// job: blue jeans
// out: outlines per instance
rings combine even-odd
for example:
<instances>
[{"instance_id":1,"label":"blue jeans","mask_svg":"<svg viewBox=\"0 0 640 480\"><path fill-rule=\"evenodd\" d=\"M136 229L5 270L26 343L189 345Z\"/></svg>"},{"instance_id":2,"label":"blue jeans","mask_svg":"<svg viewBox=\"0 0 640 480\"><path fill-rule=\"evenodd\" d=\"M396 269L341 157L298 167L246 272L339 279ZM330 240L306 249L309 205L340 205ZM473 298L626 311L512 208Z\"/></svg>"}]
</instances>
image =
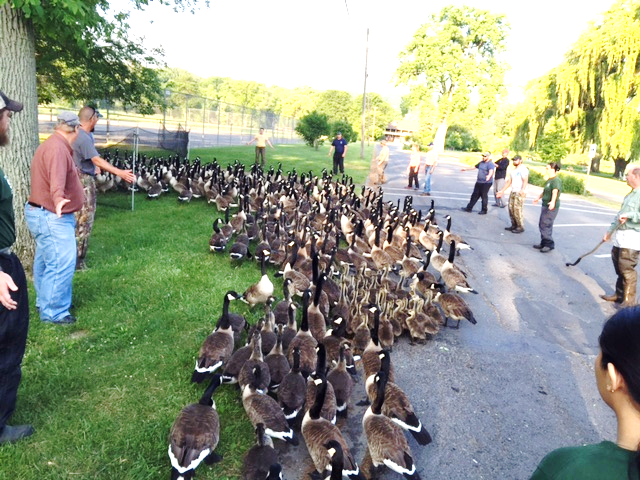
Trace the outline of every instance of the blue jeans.
<instances>
[{"instance_id":1,"label":"blue jeans","mask_svg":"<svg viewBox=\"0 0 640 480\"><path fill-rule=\"evenodd\" d=\"M32 206L27 203L25 207L25 217L28 227L36 242L36 247L33 270L34 285L36 292L36 305L39 309L41 321L58 321L69 315L72 298L72 284L76 263L75 217L73 213L63 214L61 218L57 218L56 214L42 208Z\"/></svg>"},{"instance_id":2,"label":"blue jeans","mask_svg":"<svg viewBox=\"0 0 640 480\"><path fill-rule=\"evenodd\" d=\"M430 193L431 189L431 179L432 173L431 175L430 169L427 169L425 173L424 187L423 192L426 193Z\"/></svg>"}]
</instances>

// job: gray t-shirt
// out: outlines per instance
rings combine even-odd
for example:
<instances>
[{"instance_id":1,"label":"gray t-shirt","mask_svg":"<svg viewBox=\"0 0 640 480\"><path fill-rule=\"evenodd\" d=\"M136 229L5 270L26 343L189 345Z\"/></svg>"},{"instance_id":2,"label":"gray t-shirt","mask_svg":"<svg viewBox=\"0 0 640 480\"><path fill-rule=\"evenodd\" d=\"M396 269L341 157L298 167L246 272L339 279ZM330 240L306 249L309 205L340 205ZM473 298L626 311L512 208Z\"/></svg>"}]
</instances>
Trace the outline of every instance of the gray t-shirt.
<instances>
[{"instance_id":1,"label":"gray t-shirt","mask_svg":"<svg viewBox=\"0 0 640 480\"><path fill-rule=\"evenodd\" d=\"M81 128L78 131L78 136L72 146L73 150L73 157L76 164L83 173L91 175L95 175L95 167L91 160L93 158L99 155L95 147L93 139L86 131Z\"/></svg>"},{"instance_id":2,"label":"gray t-shirt","mask_svg":"<svg viewBox=\"0 0 640 480\"><path fill-rule=\"evenodd\" d=\"M484 184L489 183L489 184L493 183L493 175L489 181L485 180L490 171L495 169L495 164L489 160L490 161L482 161L477 164L476 167L478 170L477 183L482 183Z\"/></svg>"}]
</instances>

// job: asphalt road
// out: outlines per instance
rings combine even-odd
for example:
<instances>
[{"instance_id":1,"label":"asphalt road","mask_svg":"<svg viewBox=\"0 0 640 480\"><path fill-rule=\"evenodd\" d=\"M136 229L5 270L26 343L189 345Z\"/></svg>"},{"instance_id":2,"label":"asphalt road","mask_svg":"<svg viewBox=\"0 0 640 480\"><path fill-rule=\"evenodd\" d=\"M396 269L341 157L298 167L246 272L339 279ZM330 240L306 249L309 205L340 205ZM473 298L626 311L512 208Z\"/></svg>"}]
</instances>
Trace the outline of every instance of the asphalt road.
<instances>
[{"instance_id":1,"label":"asphalt road","mask_svg":"<svg viewBox=\"0 0 640 480\"><path fill-rule=\"evenodd\" d=\"M573 268L564 266L597 245L616 211L598 206L577 196L563 194L554 229L555 250L543 254L531 247L540 240L537 224L541 206L531 204L542 189L530 186L525 206L526 231L519 235L503 230L510 222L507 208L490 207L487 215L479 216L480 202L471 214L460 210L469 201L477 171L460 172L461 164L446 158L441 158L433 179L431 197L414 196L414 206L428 208L433 198L438 219L449 213L452 217L452 231L462 236L475 250L462 253L455 261L469 273L468 281L480 294L464 296L478 320L478 325L462 324L459 330L445 328L425 346L410 346L404 338L394 347L393 356L397 381L410 396L418 414L433 436L433 444L420 448L411 437L410 442L422 479L527 479L546 453L558 447L615 439L615 418L600 398L595 384L593 364L598 351L597 339L604 322L616 309L599 298L600 293L611 292L615 279L608 244ZM393 148L387 171L388 181L383 187L385 199L392 200L406 196L408 152ZM382 478L400 478L395 473ZM489 204L493 204L493 189Z\"/></svg>"}]
</instances>

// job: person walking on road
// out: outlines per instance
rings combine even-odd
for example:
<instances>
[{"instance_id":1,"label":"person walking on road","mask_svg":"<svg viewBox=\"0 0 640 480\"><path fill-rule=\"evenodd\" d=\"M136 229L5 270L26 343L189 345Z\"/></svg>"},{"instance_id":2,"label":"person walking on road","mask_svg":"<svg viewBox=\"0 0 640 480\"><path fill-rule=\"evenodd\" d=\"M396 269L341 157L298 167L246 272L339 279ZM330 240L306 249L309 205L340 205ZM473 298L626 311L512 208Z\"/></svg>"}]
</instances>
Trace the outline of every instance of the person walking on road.
<instances>
[{"instance_id":1,"label":"person walking on road","mask_svg":"<svg viewBox=\"0 0 640 480\"><path fill-rule=\"evenodd\" d=\"M251 141L247 142L247 145L251 145L252 143L256 142L255 153L255 162L257 165L259 157L261 160L261 165L265 166L266 151L266 147L267 143L272 149L276 149L271 143L268 137L264 132L264 128L260 128L258 134Z\"/></svg>"},{"instance_id":2,"label":"person walking on road","mask_svg":"<svg viewBox=\"0 0 640 480\"><path fill-rule=\"evenodd\" d=\"M412 150L410 154L410 160L409 165L407 169L408 177L408 184L407 188L413 188L418 191L419 187L418 178L418 173L420 168L421 162L421 157L418 144L412 144ZM415 183L415 187L411 186Z\"/></svg>"},{"instance_id":3,"label":"person walking on road","mask_svg":"<svg viewBox=\"0 0 640 480\"><path fill-rule=\"evenodd\" d=\"M503 149L501 158L495 162L496 168L495 175L494 188L494 192L495 204L492 206L503 208L506 206L503 199L496 194L504 187L506 180L507 169L509 165L509 161L508 157L509 153L509 149Z\"/></svg>"},{"instance_id":4,"label":"person walking on road","mask_svg":"<svg viewBox=\"0 0 640 480\"><path fill-rule=\"evenodd\" d=\"M431 177L434 172L438 162L438 156L433 141L428 146L428 150L425 157L425 176L423 194L421 194L425 196L429 196L431 191Z\"/></svg>"},{"instance_id":5,"label":"person walking on road","mask_svg":"<svg viewBox=\"0 0 640 480\"><path fill-rule=\"evenodd\" d=\"M617 423L617 434L615 442L605 441L595 444L561 448L554 451L545 456L532 475L531 480L570 479L638 479L640 472L640 374L638 367L640 363L640 307L624 308L615 314L605 323L599 338L600 351L595 360L595 378L598 391L604 403L614 411Z\"/></svg>"},{"instance_id":6,"label":"person walking on road","mask_svg":"<svg viewBox=\"0 0 640 480\"><path fill-rule=\"evenodd\" d=\"M478 170L477 175L477 179L469 202L467 206L462 208L462 211L471 212L478 200L481 199L481 210L478 214L487 214L488 204L488 193L493 182L493 176L495 172L495 164L490 160L491 154L487 152L482 154L482 160L473 167L462 168L461 171L466 171L474 169L474 168Z\"/></svg>"},{"instance_id":7,"label":"person walking on road","mask_svg":"<svg viewBox=\"0 0 640 480\"><path fill-rule=\"evenodd\" d=\"M344 161L346 154L348 150L348 143L342 136L342 132L337 132L336 136L332 142L328 156L331 156L333 152L333 173L334 175L338 173L338 169L342 173L344 173Z\"/></svg>"},{"instance_id":8,"label":"person walking on road","mask_svg":"<svg viewBox=\"0 0 640 480\"><path fill-rule=\"evenodd\" d=\"M21 363L25 352L29 322L29 307L27 282L23 267L17 255L9 250L16 238L13 204L13 190L3 171L0 169L0 305L0 386L0 445L15 442L32 434L34 430L31 425L8 426L7 422L15 410L18 389L21 378ZM9 126L13 114L23 110L23 104L10 99L0 90L0 148L9 144Z\"/></svg>"},{"instance_id":9,"label":"person walking on road","mask_svg":"<svg viewBox=\"0 0 640 480\"><path fill-rule=\"evenodd\" d=\"M524 232L524 220L523 211L524 201L526 197L526 190L528 183L529 172L527 167L522 164L522 159L520 155L516 155L513 159L514 170L511 171L504 185L496 194L497 199L501 199L506 191L511 187L511 193L509 197L509 213L511 221L511 226L504 229L517 234Z\"/></svg>"},{"instance_id":10,"label":"person walking on road","mask_svg":"<svg viewBox=\"0 0 640 480\"><path fill-rule=\"evenodd\" d=\"M640 167L634 167L629 170L626 176L627 184L633 189L625 197L620 209L610 227L604 235L602 240L606 242L613 239L613 244L611 256L617 277L615 292L610 295L600 295L605 301L620 303L624 306L636 305L637 274L635 270L640 252Z\"/></svg>"},{"instance_id":11,"label":"person walking on road","mask_svg":"<svg viewBox=\"0 0 640 480\"><path fill-rule=\"evenodd\" d=\"M84 188L85 199L82 209L76 212L76 231L77 253L76 270L83 270L85 266L85 258L87 253L89 240L92 230L96 208L96 190L95 177L101 171L106 171L121 178L126 182L133 184L136 180L132 170L123 170L112 165L101 157L95 147L93 138L91 134L102 115L94 108L90 106L83 106L78 115L81 126L78 130L78 135L72 146L73 150L73 158L81 174L80 179Z\"/></svg>"},{"instance_id":12,"label":"person walking on road","mask_svg":"<svg viewBox=\"0 0 640 480\"><path fill-rule=\"evenodd\" d=\"M384 174L389 161L390 151L386 140L381 140L380 144L381 146L380 150L375 160L376 162L377 173L376 184L379 185L386 183L386 178Z\"/></svg>"},{"instance_id":13,"label":"person walking on road","mask_svg":"<svg viewBox=\"0 0 640 480\"><path fill-rule=\"evenodd\" d=\"M545 184L543 191L538 198L532 202L535 204L542 199L542 208L539 221L539 226L541 237L541 242L532 247L538 249L543 253L549 252L555 248L553 237L552 239L553 225L560 206L560 196L562 189L562 180L556 175L560 169L560 165L555 162L551 162L546 168L548 179Z\"/></svg>"}]
</instances>

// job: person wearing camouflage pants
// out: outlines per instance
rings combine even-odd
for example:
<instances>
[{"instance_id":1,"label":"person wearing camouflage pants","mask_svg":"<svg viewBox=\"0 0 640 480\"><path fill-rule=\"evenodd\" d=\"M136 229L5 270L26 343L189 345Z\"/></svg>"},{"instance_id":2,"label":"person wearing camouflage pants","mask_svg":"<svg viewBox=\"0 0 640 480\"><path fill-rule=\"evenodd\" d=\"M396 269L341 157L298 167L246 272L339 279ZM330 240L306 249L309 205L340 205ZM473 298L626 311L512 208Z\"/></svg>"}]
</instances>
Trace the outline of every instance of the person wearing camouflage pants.
<instances>
[{"instance_id":1,"label":"person wearing camouflage pants","mask_svg":"<svg viewBox=\"0 0 640 480\"><path fill-rule=\"evenodd\" d=\"M517 155L512 159L515 169L511 171L503 187L496 194L496 198L501 198L506 190L511 186L511 193L509 199L509 212L512 225L504 229L516 233L520 233L524 232L524 217L523 213L524 201L526 197L526 188L528 184L529 170L523 165L521 156Z\"/></svg>"}]
</instances>

